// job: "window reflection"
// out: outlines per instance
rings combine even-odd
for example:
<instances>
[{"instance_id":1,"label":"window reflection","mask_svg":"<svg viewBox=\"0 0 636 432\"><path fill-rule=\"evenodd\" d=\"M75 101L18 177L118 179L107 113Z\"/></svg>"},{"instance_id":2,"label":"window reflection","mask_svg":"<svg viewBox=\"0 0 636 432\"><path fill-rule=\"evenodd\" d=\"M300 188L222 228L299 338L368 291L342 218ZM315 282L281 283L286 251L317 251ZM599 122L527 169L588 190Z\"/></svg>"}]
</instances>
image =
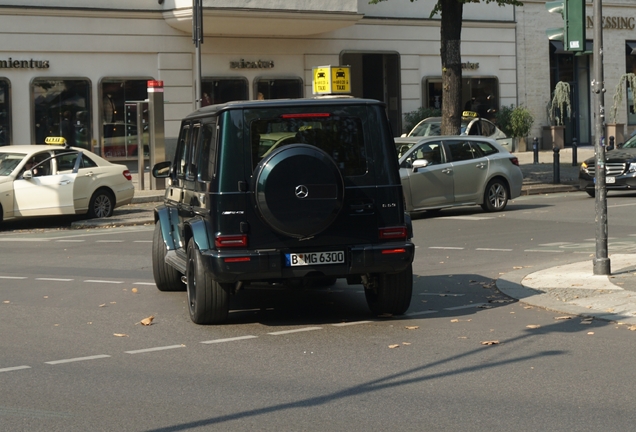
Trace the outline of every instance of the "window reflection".
<instances>
[{"instance_id":1,"label":"window reflection","mask_svg":"<svg viewBox=\"0 0 636 432\"><path fill-rule=\"evenodd\" d=\"M106 79L102 80L100 88L102 101L101 108L103 147L103 156L108 159L136 159L138 154L137 108L135 102L148 99L147 86L148 78L138 79ZM146 121L144 122L143 139L144 145L147 146L149 142L147 113L144 113Z\"/></svg>"},{"instance_id":2,"label":"window reflection","mask_svg":"<svg viewBox=\"0 0 636 432\"><path fill-rule=\"evenodd\" d=\"M255 88L255 99L276 99L299 98L303 98L302 80L299 78L274 78L270 79L261 78L254 80Z\"/></svg>"},{"instance_id":3,"label":"window reflection","mask_svg":"<svg viewBox=\"0 0 636 432\"><path fill-rule=\"evenodd\" d=\"M0 146L10 145L11 129L10 109L11 103L10 105L9 81L4 79L0 79Z\"/></svg>"},{"instance_id":4,"label":"window reflection","mask_svg":"<svg viewBox=\"0 0 636 432\"><path fill-rule=\"evenodd\" d=\"M248 83L246 79L242 77L238 77L234 78L204 78L202 81L202 92L203 90L201 105L203 107L208 105L224 103L231 101L245 100L249 99L248 92Z\"/></svg>"},{"instance_id":5,"label":"window reflection","mask_svg":"<svg viewBox=\"0 0 636 432\"><path fill-rule=\"evenodd\" d=\"M499 87L497 78L491 77L464 77L462 80L462 106L463 110L476 112L483 118L494 120L496 113L499 108ZM427 108L441 109L442 103L442 78L427 78L426 83L423 87L425 94L423 99Z\"/></svg>"},{"instance_id":6,"label":"window reflection","mask_svg":"<svg viewBox=\"0 0 636 432\"><path fill-rule=\"evenodd\" d=\"M53 136L64 137L70 145L89 149L91 136L90 107L90 83L87 79L67 80L60 80L37 78L32 82L32 95L34 103L35 137L35 144L44 144L46 137Z\"/></svg>"}]
</instances>

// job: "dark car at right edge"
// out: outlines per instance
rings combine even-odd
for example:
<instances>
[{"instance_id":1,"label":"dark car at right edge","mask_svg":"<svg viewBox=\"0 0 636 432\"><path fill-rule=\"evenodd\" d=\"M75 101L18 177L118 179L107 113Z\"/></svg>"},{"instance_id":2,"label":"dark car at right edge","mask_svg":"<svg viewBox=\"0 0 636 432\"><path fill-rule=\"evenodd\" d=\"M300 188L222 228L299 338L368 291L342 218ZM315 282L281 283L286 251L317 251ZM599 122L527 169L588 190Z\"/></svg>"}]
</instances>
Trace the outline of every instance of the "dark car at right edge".
<instances>
[{"instance_id":1,"label":"dark car at right edge","mask_svg":"<svg viewBox=\"0 0 636 432\"><path fill-rule=\"evenodd\" d=\"M605 156L606 188L608 191L613 190L620 190L625 191L632 190L636 190L636 135L633 135L621 148L612 150L606 152ZM583 162L580 167L579 176L579 188L587 193L591 197L595 197L595 158L590 158Z\"/></svg>"}]
</instances>

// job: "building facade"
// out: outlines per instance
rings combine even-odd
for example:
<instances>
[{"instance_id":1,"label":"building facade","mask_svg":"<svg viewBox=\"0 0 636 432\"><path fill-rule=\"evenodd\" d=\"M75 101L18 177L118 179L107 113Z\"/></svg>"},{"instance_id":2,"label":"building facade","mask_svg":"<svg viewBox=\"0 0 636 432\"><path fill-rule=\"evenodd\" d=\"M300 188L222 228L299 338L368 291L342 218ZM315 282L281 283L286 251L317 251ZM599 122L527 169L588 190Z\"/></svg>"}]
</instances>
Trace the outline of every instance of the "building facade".
<instances>
[{"instance_id":1,"label":"building facade","mask_svg":"<svg viewBox=\"0 0 636 432\"><path fill-rule=\"evenodd\" d=\"M557 15L546 11L545 0L523 0L524 6L516 8L517 38L518 103L527 107L534 114L535 122L531 135L541 138L543 127L550 126L547 109L556 85L559 81L570 83L572 107L571 117L565 119L565 146L571 146L575 137L579 145L594 145L595 118L594 114L595 108L591 85L594 69L593 54L593 29L594 21L592 0L586 0L586 51L580 55L564 51L562 42L548 41L545 31L550 28L563 26L563 20ZM616 139L618 144L636 130L636 115L632 89L624 85L620 99L616 106L616 118L612 117L616 87L626 73L636 73L636 2L632 0L602 0L604 90L605 123L618 123L624 139L617 133Z\"/></svg>"},{"instance_id":2,"label":"building facade","mask_svg":"<svg viewBox=\"0 0 636 432\"><path fill-rule=\"evenodd\" d=\"M196 61L192 35L192 0L115 0L98 4L89 0L0 0L0 145L41 143L47 135L65 136L72 143L95 151L114 161L137 159L137 134L147 131L137 131L135 101L147 99L147 80L163 80L166 147L168 153L174 148L180 119L193 110L199 96L203 105L237 99L312 97L312 69L317 66L351 64L353 95L384 100L396 136L402 131L402 115L423 106L440 107L441 70L439 17L428 18L436 0L391 0L372 6L365 0L203 0L204 41L201 47L201 95L195 95ZM515 8L487 4L466 4L462 34L463 100L490 117L500 106L517 103L517 50Z\"/></svg>"}]
</instances>

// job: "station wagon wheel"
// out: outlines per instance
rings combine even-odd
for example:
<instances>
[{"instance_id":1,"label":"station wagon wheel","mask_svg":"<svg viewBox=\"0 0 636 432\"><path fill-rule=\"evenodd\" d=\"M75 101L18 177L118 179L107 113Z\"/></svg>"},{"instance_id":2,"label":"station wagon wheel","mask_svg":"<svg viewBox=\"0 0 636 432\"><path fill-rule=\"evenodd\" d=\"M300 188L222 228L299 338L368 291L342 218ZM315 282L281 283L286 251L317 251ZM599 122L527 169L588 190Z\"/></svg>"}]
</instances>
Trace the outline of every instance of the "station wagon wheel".
<instances>
[{"instance_id":1,"label":"station wagon wheel","mask_svg":"<svg viewBox=\"0 0 636 432\"><path fill-rule=\"evenodd\" d=\"M229 312L229 296L230 288L229 284L221 284L212 279L211 275L206 272L201 254L194 240L190 239L188 243L186 273L188 307L191 319L195 324L213 324L220 323L226 320Z\"/></svg>"},{"instance_id":2,"label":"station wagon wheel","mask_svg":"<svg viewBox=\"0 0 636 432\"><path fill-rule=\"evenodd\" d=\"M381 274L368 277L368 283L365 287L365 295L369 309L376 315L388 314L393 315L402 315L407 311L410 305L412 294L413 276L411 263L407 268L400 273Z\"/></svg>"},{"instance_id":3,"label":"station wagon wheel","mask_svg":"<svg viewBox=\"0 0 636 432\"><path fill-rule=\"evenodd\" d=\"M113 195L110 191L103 189L98 189L93 195L90 200L88 212L88 216L91 218L103 218L112 216L114 210L115 204L115 200Z\"/></svg>"},{"instance_id":4,"label":"station wagon wheel","mask_svg":"<svg viewBox=\"0 0 636 432\"><path fill-rule=\"evenodd\" d=\"M493 179L488 184L485 191L482 205L481 205L484 211L491 212L503 211L507 204L509 195L507 185L505 182L499 179Z\"/></svg>"},{"instance_id":5,"label":"station wagon wheel","mask_svg":"<svg viewBox=\"0 0 636 432\"><path fill-rule=\"evenodd\" d=\"M161 291L185 291L186 285L181 280L181 273L166 263L165 259L167 252L166 246L161 228L161 223L158 221L155 225L153 236L152 255L153 275L157 288Z\"/></svg>"}]
</instances>

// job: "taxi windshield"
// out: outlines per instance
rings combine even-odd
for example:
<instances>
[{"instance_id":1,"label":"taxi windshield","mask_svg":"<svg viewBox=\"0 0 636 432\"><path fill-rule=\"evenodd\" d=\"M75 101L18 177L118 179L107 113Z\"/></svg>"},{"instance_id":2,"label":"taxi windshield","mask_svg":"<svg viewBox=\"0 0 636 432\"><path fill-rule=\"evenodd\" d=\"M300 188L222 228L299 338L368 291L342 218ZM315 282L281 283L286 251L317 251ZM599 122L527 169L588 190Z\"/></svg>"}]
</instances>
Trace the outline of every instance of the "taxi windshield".
<instances>
[{"instance_id":1,"label":"taxi windshield","mask_svg":"<svg viewBox=\"0 0 636 432\"><path fill-rule=\"evenodd\" d=\"M0 176L9 176L24 158L25 154L15 153L0 153Z\"/></svg>"},{"instance_id":2,"label":"taxi windshield","mask_svg":"<svg viewBox=\"0 0 636 432\"><path fill-rule=\"evenodd\" d=\"M441 118L431 118L425 120L421 122L410 132L409 136L437 136L441 135ZM462 118L460 128L460 135L465 134L467 128L472 118Z\"/></svg>"}]
</instances>

